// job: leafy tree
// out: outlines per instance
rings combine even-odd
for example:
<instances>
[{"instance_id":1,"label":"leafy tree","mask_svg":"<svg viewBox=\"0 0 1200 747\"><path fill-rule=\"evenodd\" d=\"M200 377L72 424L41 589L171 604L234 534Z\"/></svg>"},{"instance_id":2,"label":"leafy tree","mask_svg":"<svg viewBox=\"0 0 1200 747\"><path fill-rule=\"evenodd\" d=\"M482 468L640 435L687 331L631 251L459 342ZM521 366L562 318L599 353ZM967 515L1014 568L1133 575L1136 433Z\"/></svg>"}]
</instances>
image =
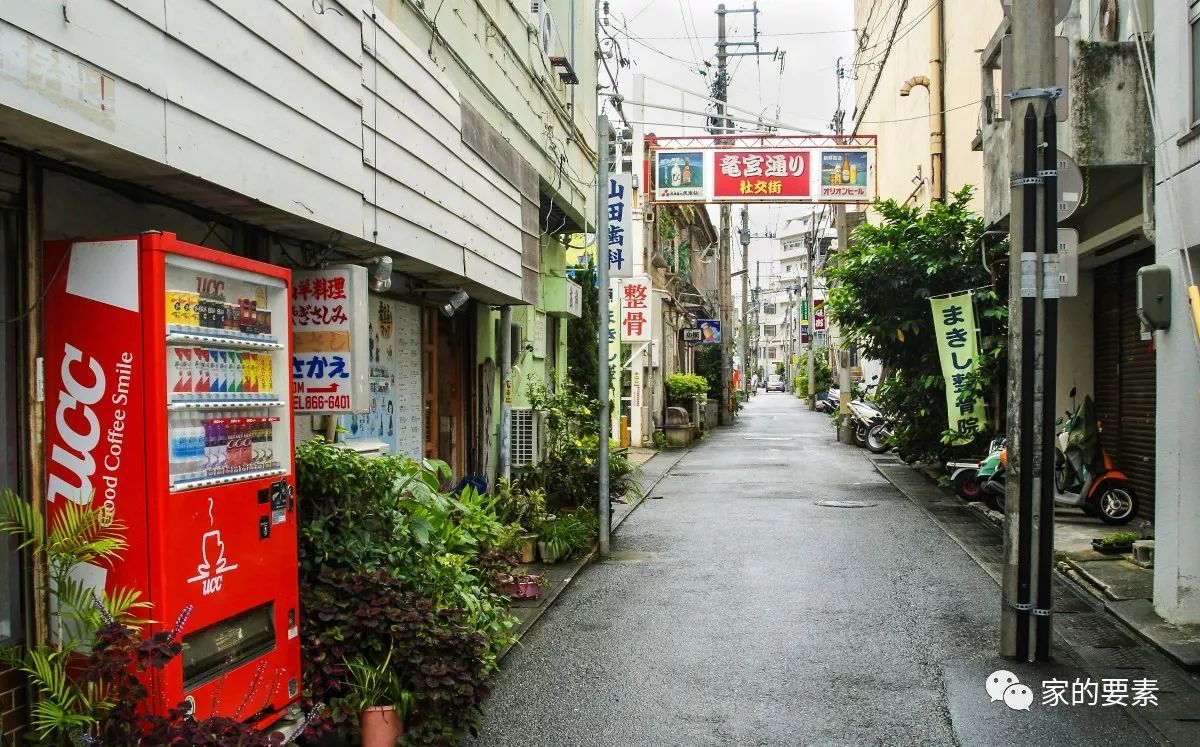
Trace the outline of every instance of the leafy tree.
<instances>
[{"instance_id":1,"label":"leafy tree","mask_svg":"<svg viewBox=\"0 0 1200 747\"><path fill-rule=\"evenodd\" d=\"M567 334L568 373L572 382L582 391L594 394L598 393L598 368L599 305L596 290L596 268L590 261L587 268L576 271L575 280L583 289L581 318L569 320Z\"/></svg>"},{"instance_id":2,"label":"leafy tree","mask_svg":"<svg viewBox=\"0 0 1200 747\"><path fill-rule=\"evenodd\" d=\"M1007 244L1000 242L985 249L987 268L981 255L984 226L982 219L968 208L973 191L968 185L952 195L950 201L924 209L887 200L873 206L883 220L878 224L863 223L854 233L849 246L826 271L830 286L825 309L865 356L882 362L886 375L877 395L878 405L898 423L894 440L902 453L913 458L944 458L953 453L978 451L976 443L950 447L955 435L947 431L945 384L940 367L929 297L974 288L976 320L980 327L981 369L970 384L989 404L989 421L994 428L998 423L995 385L1004 381L1007 325L1007 274L995 272L995 263L1007 257Z\"/></svg>"},{"instance_id":3,"label":"leafy tree","mask_svg":"<svg viewBox=\"0 0 1200 747\"><path fill-rule=\"evenodd\" d=\"M696 373L704 377L709 384L708 395L710 399L719 399L722 391L722 362L721 349L719 345L701 345L696 348L695 359L695 365Z\"/></svg>"}]
</instances>

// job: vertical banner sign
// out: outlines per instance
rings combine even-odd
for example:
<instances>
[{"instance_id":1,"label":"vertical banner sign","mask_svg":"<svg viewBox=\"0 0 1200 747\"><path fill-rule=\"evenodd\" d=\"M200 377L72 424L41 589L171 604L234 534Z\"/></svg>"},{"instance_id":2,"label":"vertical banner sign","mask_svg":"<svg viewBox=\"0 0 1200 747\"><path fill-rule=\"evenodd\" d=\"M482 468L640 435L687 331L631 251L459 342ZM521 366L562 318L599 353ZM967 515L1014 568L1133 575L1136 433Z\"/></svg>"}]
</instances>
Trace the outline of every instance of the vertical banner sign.
<instances>
[{"instance_id":1,"label":"vertical banner sign","mask_svg":"<svg viewBox=\"0 0 1200 747\"><path fill-rule=\"evenodd\" d=\"M728 200L743 201L747 196L758 200L791 200L810 197L809 151L799 150L768 151L720 151L715 154L714 185L713 191L714 199L719 201Z\"/></svg>"},{"instance_id":2,"label":"vertical banner sign","mask_svg":"<svg viewBox=\"0 0 1200 747\"><path fill-rule=\"evenodd\" d=\"M322 413L361 412L369 410L367 268L355 265L341 265L318 270L296 271L293 275L292 324L293 328L292 392L294 408L297 412Z\"/></svg>"},{"instance_id":3,"label":"vertical banner sign","mask_svg":"<svg viewBox=\"0 0 1200 747\"><path fill-rule=\"evenodd\" d=\"M618 279L610 280L608 312L609 317L608 334L609 343L608 347L610 376L609 385L610 409L612 433L618 433L620 414L620 401L622 393L621 360L621 326L619 322L621 315L621 296L623 280Z\"/></svg>"},{"instance_id":4,"label":"vertical banner sign","mask_svg":"<svg viewBox=\"0 0 1200 747\"><path fill-rule=\"evenodd\" d=\"M633 235L631 229L633 204L632 175L623 173L615 175L609 179L608 202L608 235L606 240L608 255L610 277L630 277L633 273L632 239Z\"/></svg>"},{"instance_id":5,"label":"vertical banner sign","mask_svg":"<svg viewBox=\"0 0 1200 747\"><path fill-rule=\"evenodd\" d=\"M646 276L636 276L624 281L621 286L620 308L620 335L622 342L646 342L652 339L651 287L650 279Z\"/></svg>"},{"instance_id":6,"label":"vertical banner sign","mask_svg":"<svg viewBox=\"0 0 1200 747\"><path fill-rule=\"evenodd\" d=\"M707 196L705 173L705 151L675 151L659 150L654 153L655 178L655 201L704 202Z\"/></svg>"},{"instance_id":7,"label":"vertical banner sign","mask_svg":"<svg viewBox=\"0 0 1200 747\"><path fill-rule=\"evenodd\" d=\"M978 370L978 344L971 292L966 292L946 297L930 299L940 360L945 380L949 429L959 434L958 444L968 443L987 427L984 403L968 384L968 376Z\"/></svg>"},{"instance_id":8,"label":"vertical banner sign","mask_svg":"<svg viewBox=\"0 0 1200 747\"><path fill-rule=\"evenodd\" d=\"M813 306L813 327L814 331L824 331L826 328L826 323L824 305L824 299L814 299Z\"/></svg>"}]
</instances>

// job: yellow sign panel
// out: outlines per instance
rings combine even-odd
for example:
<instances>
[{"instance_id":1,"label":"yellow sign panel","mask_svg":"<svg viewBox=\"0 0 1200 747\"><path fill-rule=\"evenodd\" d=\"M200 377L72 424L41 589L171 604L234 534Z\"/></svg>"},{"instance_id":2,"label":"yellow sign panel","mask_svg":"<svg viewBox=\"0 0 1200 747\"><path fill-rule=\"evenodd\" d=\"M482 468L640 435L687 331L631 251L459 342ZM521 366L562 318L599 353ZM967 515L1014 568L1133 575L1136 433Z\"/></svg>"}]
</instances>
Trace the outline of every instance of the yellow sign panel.
<instances>
[{"instance_id":1,"label":"yellow sign panel","mask_svg":"<svg viewBox=\"0 0 1200 747\"><path fill-rule=\"evenodd\" d=\"M949 429L959 434L956 444L968 443L988 428L984 403L971 384L971 376L979 367L978 335L974 317L972 293L965 292L946 297L930 299L940 361L945 381Z\"/></svg>"}]
</instances>

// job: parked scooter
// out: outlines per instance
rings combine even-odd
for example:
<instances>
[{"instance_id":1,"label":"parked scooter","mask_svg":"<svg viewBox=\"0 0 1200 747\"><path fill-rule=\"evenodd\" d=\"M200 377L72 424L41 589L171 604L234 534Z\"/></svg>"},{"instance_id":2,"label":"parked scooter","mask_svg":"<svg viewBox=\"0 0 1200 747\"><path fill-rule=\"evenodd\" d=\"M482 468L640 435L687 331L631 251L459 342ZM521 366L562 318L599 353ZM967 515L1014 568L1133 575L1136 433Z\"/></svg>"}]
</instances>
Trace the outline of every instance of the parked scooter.
<instances>
[{"instance_id":1,"label":"parked scooter","mask_svg":"<svg viewBox=\"0 0 1200 747\"><path fill-rule=\"evenodd\" d=\"M815 400L814 407L817 412L829 414L837 410L840 405L840 390L835 387L831 387L826 391L815 394Z\"/></svg>"},{"instance_id":2,"label":"parked scooter","mask_svg":"<svg viewBox=\"0 0 1200 747\"><path fill-rule=\"evenodd\" d=\"M972 472L965 471L952 475L952 480L959 495L968 501L981 499L990 508L1002 512L1005 500L1005 488L1003 467L1006 459L1006 438L1002 436L992 440L989 446L988 455L978 463ZM974 483L974 497L969 497L972 493L972 483ZM961 482L963 489L958 488Z\"/></svg>"},{"instance_id":3,"label":"parked scooter","mask_svg":"<svg viewBox=\"0 0 1200 747\"><path fill-rule=\"evenodd\" d=\"M875 423L869 430L867 434L866 444L866 448L874 453L879 454L889 451L892 447L890 439L894 432L895 426L895 422L889 418L884 418L883 420Z\"/></svg>"},{"instance_id":4,"label":"parked scooter","mask_svg":"<svg viewBox=\"0 0 1200 747\"><path fill-rule=\"evenodd\" d=\"M853 442L860 447L867 447L871 429L876 425L885 422L884 414L873 404L864 398L877 385L869 383L864 389L864 395L851 400L848 404L852 419L853 433ZM878 377L874 377L871 381L875 381Z\"/></svg>"},{"instance_id":5,"label":"parked scooter","mask_svg":"<svg viewBox=\"0 0 1200 747\"><path fill-rule=\"evenodd\" d=\"M1055 507L1078 508L1108 524L1126 524L1138 514L1138 500L1126 474L1116 469L1112 460L1100 442L1100 425L1095 416L1093 400L1087 395L1082 404L1059 421L1061 427L1055 445ZM1007 456L1005 449L999 455L997 468L983 483L985 491L1002 505L1004 498L1004 478ZM982 483L985 470L981 465L980 472ZM1073 388L1070 394L1073 400L1076 392Z\"/></svg>"}]
</instances>

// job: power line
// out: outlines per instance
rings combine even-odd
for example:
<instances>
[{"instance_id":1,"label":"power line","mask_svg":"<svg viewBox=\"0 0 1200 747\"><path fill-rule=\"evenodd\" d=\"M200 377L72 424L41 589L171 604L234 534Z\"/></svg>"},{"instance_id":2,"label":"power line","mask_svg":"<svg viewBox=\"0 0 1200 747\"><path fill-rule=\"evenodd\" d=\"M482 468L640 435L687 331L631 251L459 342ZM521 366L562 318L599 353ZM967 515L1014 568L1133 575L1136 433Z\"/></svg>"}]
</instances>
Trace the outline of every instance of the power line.
<instances>
[{"instance_id":1,"label":"power line","mask_svg":"<svg viewBox=\"0 0 1200 747\"><path fill-rule=\"evenodd\" d=\"M869 120L860 121L859 124L882 124L921 120L937 114L943 114L959 110L980 104L983 99L979 99L965 104L949 108L933 114L928 113L916 116L898 119L869 121Z\"/></svg>"},{"instance_id":2,"label":"power line","mask_svg":"<svg viewBox=\"0 0 1200 747\"><path fill-rule=\"evenodd\" d=\"M790 37L853 33L859 30L854 28L847 29L836 29L812 31L780 32L760 32L758 36L767 37ZM650 40L681 40L692 38L691 36L644 36L643 39ZM694 37L702 40L711 39L715 39L716 35L700 35L698 34Z\"/></svg>"},{"instance_id":3,"label":"power line","mask_svg":"<svg viewBox=\"0 0 1200 747\"><path fill-rule=\"evenodd\" d=\"M908 5L908 0L901 0L901 4L898 10L889 41L883 56L883 60L862 106L862 113L865 114L872 100L882 76L883 67L894 43L896 35L898 31L905 11ZM859 122L856 120L850 134L853 135L857 133Z\"/></svg>"}]
</instances>

